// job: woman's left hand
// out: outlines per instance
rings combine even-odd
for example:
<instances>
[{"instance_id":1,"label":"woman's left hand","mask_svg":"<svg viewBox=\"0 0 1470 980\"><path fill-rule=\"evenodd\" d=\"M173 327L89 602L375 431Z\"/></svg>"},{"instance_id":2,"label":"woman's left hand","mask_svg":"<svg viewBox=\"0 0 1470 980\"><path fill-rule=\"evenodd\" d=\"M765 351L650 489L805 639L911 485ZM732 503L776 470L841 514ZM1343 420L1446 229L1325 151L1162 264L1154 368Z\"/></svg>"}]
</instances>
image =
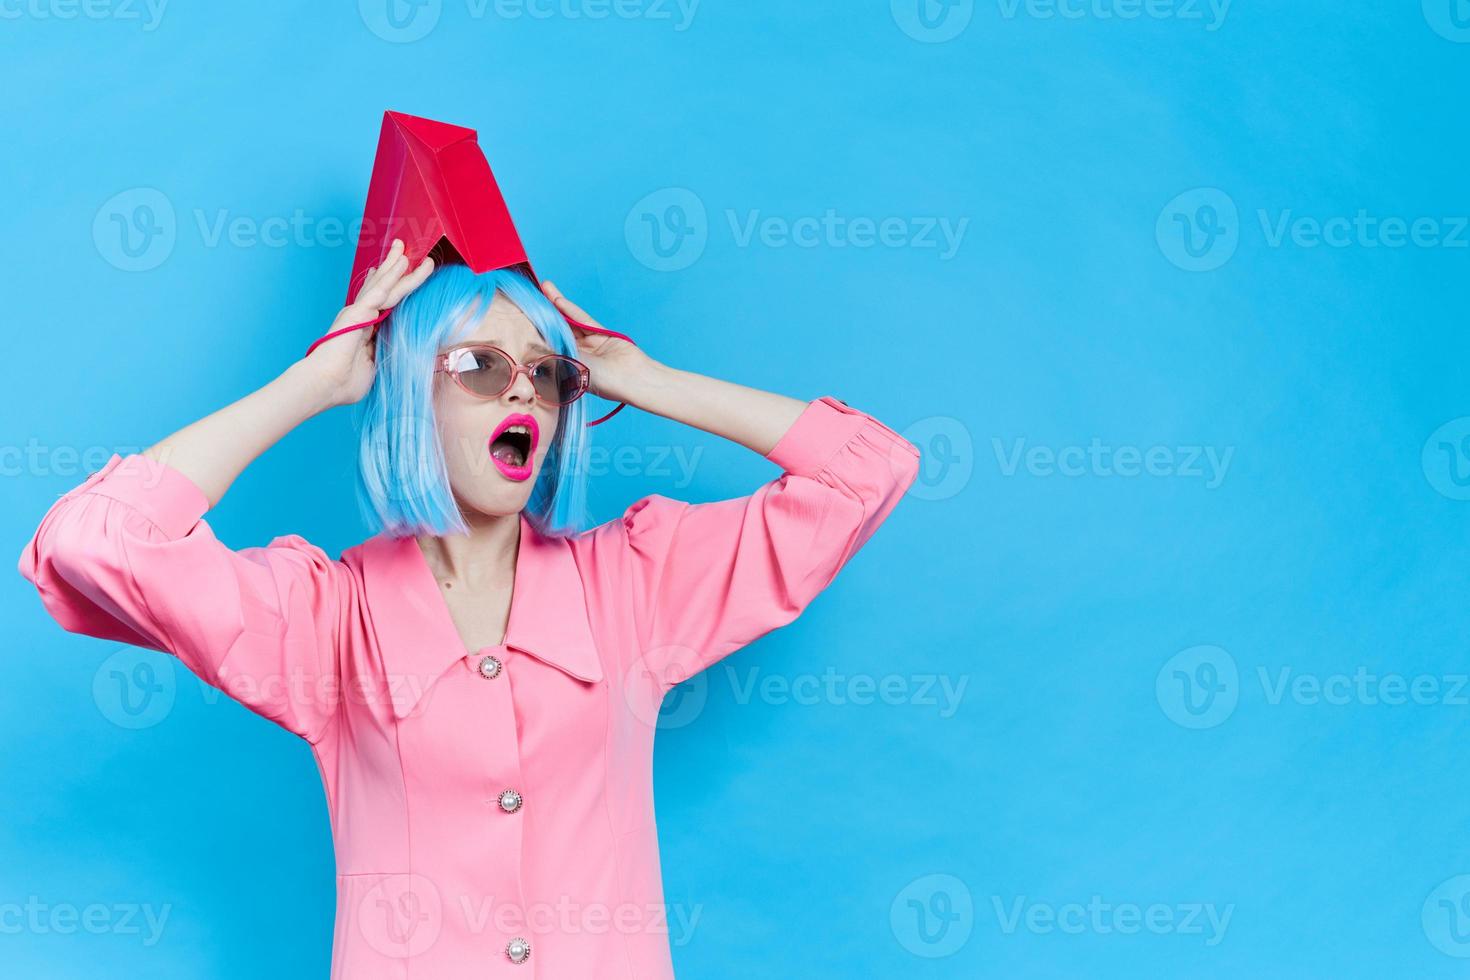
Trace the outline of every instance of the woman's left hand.
<instances>
[{"instance_id":1,"label":"woman's left hand","mask_svg":"<svg viewBox=\"0 0 1470 980\"><path fill-rule=\"evenodd\" d=\"M631 344L618 336L599 334L572 326L572 334L576 336L576 357L588 366L591 377L592 394L610 401L634 401L629 395L638 389L638 375L654 365L654 361L640 350L637 344ZM543 281L540 289L562 315L599 329L606 329L585 310L566 298L552 281Z\"/></svg>"},{"instance_id":2,"label":"woman's left hand","mask_svg":"<svg viewBox=\"0 0 1470 980\"><path fill-rule=\"evenodd\" d=\"M572 326L578 349L578 357L590 369L590 386L593 394L612 401L632 401L628 394L636 390L637 376L655 364L638 346L618 337L583 330ZM602 329L606 329L579 306L566 297L551 281L542 281L542 291L565 317Z\"/></svg>"}]
</instances>

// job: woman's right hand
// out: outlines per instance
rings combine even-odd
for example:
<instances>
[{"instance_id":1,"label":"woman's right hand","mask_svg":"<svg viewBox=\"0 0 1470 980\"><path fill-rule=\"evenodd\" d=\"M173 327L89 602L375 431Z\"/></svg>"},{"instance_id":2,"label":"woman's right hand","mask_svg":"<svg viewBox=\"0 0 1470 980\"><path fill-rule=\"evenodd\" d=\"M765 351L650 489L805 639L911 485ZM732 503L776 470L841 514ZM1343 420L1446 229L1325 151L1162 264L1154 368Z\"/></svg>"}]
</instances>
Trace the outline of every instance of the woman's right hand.
<instances>
[{"instance_id":1,"label":"woman's right hand","mask_svg":"<svg viewBox=\"0 0 1470 980\"><path fill-rule=\"evenodd\" d=\"M332 405L354 404L364 398L371 387L375 374L375 342L378 325L350 332L321 343L302 363L315 374ZM370 268L363 285L352 303L338 313L326 333L375 319L385 310L392 308L427 279L434 269L433 260L427 257L411 273L402 240L395 239L381 266Z\"/></svg>"}]
</instances>

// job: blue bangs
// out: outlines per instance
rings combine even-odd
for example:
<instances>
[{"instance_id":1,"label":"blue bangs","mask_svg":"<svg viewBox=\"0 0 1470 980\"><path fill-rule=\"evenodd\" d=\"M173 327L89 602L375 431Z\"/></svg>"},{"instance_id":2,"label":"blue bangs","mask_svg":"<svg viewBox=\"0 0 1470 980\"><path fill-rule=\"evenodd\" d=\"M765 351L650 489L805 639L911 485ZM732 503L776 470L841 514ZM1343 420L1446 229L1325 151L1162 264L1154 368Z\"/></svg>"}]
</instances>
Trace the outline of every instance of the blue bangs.
<instances>
[{"instance_id":1,"label":"blue bangs","mask_svg":"<svg viewBox=\"0 0 1470 980\"><path fill-rule=\"evenodd\" d=\"M506 269L477 274L462 264L439 266L426 281L400 303L381 327L377 338L375 382L363 403L359 452L360 496L365 519L373 530L395 536L463 534L469 529L450 487L433 406L436 355L465 336L499 291L528 317L548 347L565 356L577 357L575 338L569 325L529 278L517 269ZM563 537L579 532L585 523L587 434L585 401L581 399L562 407L558 426L524 512L529 522L542 534Z\"/></svg>"}]
</instances>

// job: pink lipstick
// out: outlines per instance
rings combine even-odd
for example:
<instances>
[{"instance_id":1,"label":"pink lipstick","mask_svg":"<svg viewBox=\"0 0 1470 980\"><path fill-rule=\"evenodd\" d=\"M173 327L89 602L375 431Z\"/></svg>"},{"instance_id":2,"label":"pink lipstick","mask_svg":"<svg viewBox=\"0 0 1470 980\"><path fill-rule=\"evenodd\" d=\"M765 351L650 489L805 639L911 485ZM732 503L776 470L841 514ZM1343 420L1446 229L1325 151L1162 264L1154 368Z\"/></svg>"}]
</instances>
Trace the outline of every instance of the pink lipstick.
<instances>
[{"instance_id":1,"label":"pink lipstick","mask_svg":"<svg viewBox=\"0 0 1470 980\"><path fill-rule=\"evenodd\" d=\"M532 471L531 463L539 438L539 428L533 416L518 412L503 419L492 434L488 443L489 456L496 467L506 478L520 482L530 478Z\"/></svg>"}]
</instances>

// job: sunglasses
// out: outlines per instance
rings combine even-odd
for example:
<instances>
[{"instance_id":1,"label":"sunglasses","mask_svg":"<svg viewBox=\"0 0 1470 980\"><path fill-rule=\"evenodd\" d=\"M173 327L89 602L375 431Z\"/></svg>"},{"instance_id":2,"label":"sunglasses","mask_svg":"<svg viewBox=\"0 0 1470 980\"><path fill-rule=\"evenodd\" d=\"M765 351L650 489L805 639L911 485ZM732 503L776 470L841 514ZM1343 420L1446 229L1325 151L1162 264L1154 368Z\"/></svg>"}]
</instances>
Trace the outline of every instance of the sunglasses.
<instances>
[{"instance_id":1,"label":"sunglasses","mask_svg":"<svg viewBox=\"0 0 1470 980\"><path fill-rule=\"evenodd\" d=\"M519 364L506 352L497 347L483 344L465 344L448 350L439 356L435 372L448 373L460 387L470 394L482 398L497 398L509 390L519 374L525 373L531 381L538 399L548 404L563 406L574 402L589 389L590 372L587 366L572 358L555 354L547 354L526 364Z\"/></svg>"}]
</instances>

